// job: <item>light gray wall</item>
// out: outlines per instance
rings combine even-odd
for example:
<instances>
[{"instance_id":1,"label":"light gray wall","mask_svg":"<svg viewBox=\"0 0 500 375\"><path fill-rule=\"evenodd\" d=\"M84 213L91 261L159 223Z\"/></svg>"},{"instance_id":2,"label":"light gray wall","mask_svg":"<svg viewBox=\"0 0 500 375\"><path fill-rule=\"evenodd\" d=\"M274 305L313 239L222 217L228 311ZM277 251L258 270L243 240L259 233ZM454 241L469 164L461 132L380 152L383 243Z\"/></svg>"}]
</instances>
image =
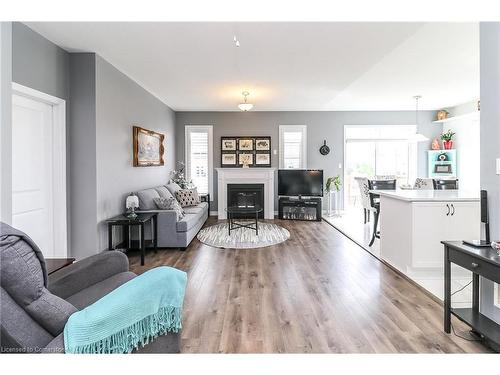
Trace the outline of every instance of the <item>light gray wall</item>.
<instances>
[{"instance_id":1,"label":"light gray wall","mask_svg":"<svg viewBox=\"0 0 500 375\"><path fill-rule=\"evenodd\" d=\"M130 192L165 184L168 180L175 161L175 114L171 109L140 86L103 59L97 55L96 60L96 108L97 140L96 144L97 152L97 221L99 226L98 245L99 251L108 247L106 226L103 220L123 212L125 199ZM132 146L132 128L134 124L145 128L159 132L165 135L165 152L164 157L165 165L156 167L133 167Z\"/></svg>"},{"instance_id":2,"label":"light gray wall","mask_svg":"<svg viewBox=\"0 0 500 375\"><path fill-rule=\"evenodd\" d=\"M69 101L69 53L64 50L32 30L22 23L14 22L12 28L12 50L13 66L12 77L13 81L20 84Z\"/></svg>"},{"instance_id":3,"label":"light gray wall","mask_svg":"<svg viewBox=\"0 0 500 375\"><path fill-rule=\"evenodd\" d=\"M349 111L313 112L291 111L287 112L176 112L176 136L177 160L184 160L184 125L213 125L214 153L214 167L220 167L220 137L244 135L255 136L272 136L272 149L278 149L279 143L279 125L308 125L307 133L308 153L307 158L308 168L324 169L325 176L338 175L343 175L343 169L339 169L340 162L343 168L344 148L344 125L410 125L415 124L415 111L396 111L392 112L374 111L364 111L353 112ZM441 127L431 123L435 116L435 112L429 111L422 111L419 115L419 132L425 135L431 139L439 135ZM429 149L430 141L418 144L418 176L426 176L426 154L425 150ZM325 138L332 152L327 156L322 156L318 151ZM214 171L214 202L212 206L216 211L217 203L217 177ZM279 162L279 155L272 155L272 166L278 168Z\"/></svg>"},{"instance_id":4,"label":"light gray wall","mask_svg":"<svg viewBox=\"0 0 500 375\"><path fill-rule=\"evenodd\" d=\"M96 77L95 64L96 56L92 53L76 53L70 55L70 92L72 100L70 102L69 154L70 164L69 183L67 187L70 191L71 201L69 199L71 230L70 254L78 259L86 257L91 253L95 253L97 248L96 226L97 210L96 201L97 197L96 186L97 171L96 154Z\"/></svg>"},{"instance_id":5,"label":"light gray wall","mask_svg":"<svg viewBox=\"0 0 500 375\"><path fill-rule=\"evenodd\" d=\"M11 114L11 96L12 64L12 24L9 22L1 22L0 25L0 165L1 169L0 178L0 220L10 224L12 219L12 137Z\"/></svg>"},{"instance_id":6,"label":"light gray wall","mask_svg":"<svg viewBox=\"0 0 500 375\"><path fill-rule=\"evenodd\" d=\"M68 53L21 23L15 22L12 27L12 81L66 100L67 104L67 167L68 239L70 255L80 259L107 248L107 236L101 221L113 215L123 212L125 195L136 189L163 184L167 181L175 156L174 142L175 132L175 116L172 110L104 60L92 53ZM132 168L132 127L134 123L166 134L165 155L166 165L162 167ZM8 149L2 146L2 153Z\"/></svg>"},{"instance_id":7,"label":"light gray wall","mask_svg":"<svg viewBox=\"0 0 500 375\"><path fill-rule=\"evenodd\" d=\"M495 159L500 157L500 149L499 145L500 137L500 68L500 23L489 23L481 22L480 27L480 89L481 111L480 128L481 134L480 138L481 146L481 188L488 191L491 238L497 241L500 237L500 176L495 174ZM481 309L483 313L500 324L500 308L494 307L493 296L493 283L483 279L481 286Z\"/></svg>"}]
</instances>

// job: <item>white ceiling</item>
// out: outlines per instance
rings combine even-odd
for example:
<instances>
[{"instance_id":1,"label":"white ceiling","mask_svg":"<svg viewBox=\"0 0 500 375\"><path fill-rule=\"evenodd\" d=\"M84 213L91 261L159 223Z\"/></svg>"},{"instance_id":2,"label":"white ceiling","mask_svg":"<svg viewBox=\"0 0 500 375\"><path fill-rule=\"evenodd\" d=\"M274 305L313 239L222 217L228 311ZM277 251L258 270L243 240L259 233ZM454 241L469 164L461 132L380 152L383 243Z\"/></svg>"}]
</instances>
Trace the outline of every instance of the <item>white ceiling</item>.
<instances>
[{"instance_id":1,"label":"white ceiling","mask_svg":"<svg viewBox=\"0 0 500 375\"><path fill-rule=\"evenodd\" d=\"M250 91L249 102L254 103L256 111L292 110L414 110L413 95L422 95L421 109L436 109L459 104L479 98L479 30L477 23L137 23L88 22L72 23L40 22L26 24L50 40L69 51L95 52L129 76L176 111L236 111L243 90ZM240 40L240 48L234 45L233 34Z\"/></svg>"}]
</instances>

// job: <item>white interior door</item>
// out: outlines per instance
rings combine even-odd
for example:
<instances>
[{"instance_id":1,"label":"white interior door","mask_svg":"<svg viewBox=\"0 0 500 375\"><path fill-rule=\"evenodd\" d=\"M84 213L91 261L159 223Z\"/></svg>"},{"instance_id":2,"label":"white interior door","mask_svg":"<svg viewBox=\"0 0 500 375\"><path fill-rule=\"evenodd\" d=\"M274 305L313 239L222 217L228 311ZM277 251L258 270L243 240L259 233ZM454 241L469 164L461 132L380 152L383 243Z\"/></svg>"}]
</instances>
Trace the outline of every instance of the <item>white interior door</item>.
<instances>
[{"instance_id":1,"label":"white interior door","mask_svg":"<svg viewBox=\"0 0 500 375\"><path fill-rule=\"evenodd\" d=\"M53 135L54 127L53 106L43 102L13 94L12 101L12 209L13 214L12 221L14 227L27 233L38 245L46 257L52 257L56 255L54 239L54 201L53 190L54 176Z\"/></svg>"}]
</instances>

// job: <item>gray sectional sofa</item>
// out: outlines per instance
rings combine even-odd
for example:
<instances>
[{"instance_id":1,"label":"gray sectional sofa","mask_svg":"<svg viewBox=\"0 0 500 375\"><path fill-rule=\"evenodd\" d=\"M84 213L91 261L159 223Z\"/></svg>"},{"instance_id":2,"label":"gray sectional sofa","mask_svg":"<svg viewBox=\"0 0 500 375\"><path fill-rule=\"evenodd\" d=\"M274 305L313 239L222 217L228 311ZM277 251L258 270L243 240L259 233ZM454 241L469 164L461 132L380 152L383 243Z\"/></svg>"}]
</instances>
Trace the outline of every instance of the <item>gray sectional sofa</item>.
<instances>
[{"instance_id":1,"label":"gray sectional sofa","mask_svg":"<svg viewBox=\"0 0 500 375\"><path fill-rule=\"evenodd\" d=\"M209 206L207 202L202 202L195 206L184 208L185 216L179 220L177 213L173 210L159 210L154 202L154 198L166 198L175 197L175 192L181 188L176 183L171 183L166 185L142 190L135 192L139 199L139 208L138 213L143 212L158 212L158 247L173 247L185 249L190 243L207 220L209 215Z\"/></svg>"}]
</instances>

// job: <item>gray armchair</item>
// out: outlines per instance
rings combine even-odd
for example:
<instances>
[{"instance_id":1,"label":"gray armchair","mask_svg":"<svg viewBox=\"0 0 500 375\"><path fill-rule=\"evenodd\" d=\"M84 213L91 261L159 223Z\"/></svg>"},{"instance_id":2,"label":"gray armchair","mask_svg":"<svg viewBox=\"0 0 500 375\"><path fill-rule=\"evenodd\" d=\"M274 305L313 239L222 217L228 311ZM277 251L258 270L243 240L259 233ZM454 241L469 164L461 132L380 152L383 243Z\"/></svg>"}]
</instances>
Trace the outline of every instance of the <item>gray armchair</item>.
<instances>
[{"instance_id":1,"label":"gray armchair","mask_svg":"<svg viewBox=\"0 0 500 375\"><path fill-rule=\"evenodd\" d=\"M0 344L2 353L64 353L64 339L63 332L66 322L71 314L88 306L121 285L135 277L134 273L128 271L128 259L123 253L112 251L101 253L85 259L54 273L48 277L43 256L36 244L25 234L3 223L0 223L0 249L1 257L0 266L1 286L0 313L1 327ZM144 347L133 352L144 353L175 353L180 351L180 333L169 333L159 337Z\"/></svg>"}]
</instances>

